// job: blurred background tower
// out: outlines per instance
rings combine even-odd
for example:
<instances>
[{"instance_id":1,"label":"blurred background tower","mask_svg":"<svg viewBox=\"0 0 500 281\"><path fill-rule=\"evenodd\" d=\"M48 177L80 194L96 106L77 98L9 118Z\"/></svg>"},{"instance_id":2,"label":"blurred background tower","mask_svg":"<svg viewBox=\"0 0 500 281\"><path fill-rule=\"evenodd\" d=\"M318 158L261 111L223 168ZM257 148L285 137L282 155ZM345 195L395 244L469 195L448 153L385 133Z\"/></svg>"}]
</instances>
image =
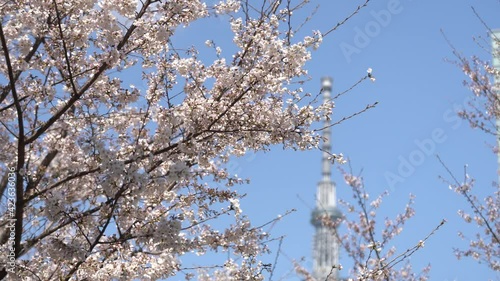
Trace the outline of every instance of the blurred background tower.
<instances>
[{"instance_id":1,"label":"blurred background tower","mask_svg":"<svg viewBox=\"0 0 500 281\"><path fill-rule=\"evenodd\" d=\"M341 217L341 212L337 209L336 198L336 189L335 184L331 179L331 174L332 162L330 158L331 149L330 136L331 135L330 120L326 119L324 123L322 151L322 178L317 187L316 201L316 205L312 215L311 222L315 228L315 232L313 244L313 276L318 281L322 281L326 280L333 281L339 280L338 268L339 262L339 244L335 235L334 230L322 224L321 217L328 216L333 222ZM325 100L331 99L331 92L333 80L329 76L322 79L322 91Z\"/></svg>"},{"instance_id":2,"label":"blurred background tower","mask_svg":"<svg viewBox=\"0 0 500 281\"><path fill-rule=\"evenodd\" d=\"M492 31L491 37L492 43L492 64L495 69L500 70L500 28ZM497 126L497 145L498 153L497 151L498 161L498 172L499 180L498 184L500 184L500 119L497 115L496 128ZM494 83L493 87L493 91L496 91L497 95L497 106L499 107L497 112L500 112L500 102L498 102L500 94L500 77L495 76L493 82Z\"/></svg>"}]
</instances>

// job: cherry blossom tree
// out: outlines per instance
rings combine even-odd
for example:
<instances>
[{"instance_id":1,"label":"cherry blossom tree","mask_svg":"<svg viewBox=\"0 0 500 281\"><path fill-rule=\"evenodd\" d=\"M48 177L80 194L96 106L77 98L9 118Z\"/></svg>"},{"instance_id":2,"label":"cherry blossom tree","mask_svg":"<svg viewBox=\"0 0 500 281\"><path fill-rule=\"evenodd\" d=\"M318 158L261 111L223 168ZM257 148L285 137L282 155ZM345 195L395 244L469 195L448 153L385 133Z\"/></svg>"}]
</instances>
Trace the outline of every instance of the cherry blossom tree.
<instances>
[{"instance_id":1,"label":"cherry blossom tree","mask_svg":"<svg viewBox=\"0 0 500 281\"><path fill-rule=\"evenodd\" d=\"M481 49L488 50L489 56L488 60L482 59L478 56L466 57L450 44L457 59L456 64L467 77L462 83L472 92L465 108L458 112L458 116L467 121L472 128L479 129L489 135L495 136L498 145L492 145L492 151L500 157L500 137L499 133L500 105L499 95L500 91L500 69L491 63L491 59L500 59L500 38L482 19L473 7L472 10L488 31L488 38L475 38ZM475 225L479 230L474 237L467 237L460 231L459 236L463 239L469 240L469 247L465 249L455 249L456 258L471 257L495 271L500 271L500 183L496 180L491 187L480 187L484 189L490 188L489 195L479 199L474 190L475 181L473 177L467 173L467 167L464 171L463 179L459 179L448 168L442 159L438 158L452 180L445 180L451 189L463 197L470 206L470 210L458 210L459 215L465 223ZM491 45L498 46L491 49Z\"/></svg>"},{"instance_id":2,"label":"cherry blossom tree","mask_svg":"<svg viewBox=\"0 0 500 281\"><path fill-rule=\"evenodd\" d=\"M264 241L269 235L253 224L241 212L238 201L241 195L230 187L246 181L227 172L226 165L230 158L244 155L248 151L264 151L277 144L287 148L304 150L316 147L321 136L311 126L314 122L331 115L334 105L332 101L318 102L300 89L300 83L308 78L304 65L311 57L311 50L322 42L322 32L314 31L302 38L295 38L289 17L308 2L278 1L246 1L226 0L212 5L199 0L17 0L0 3L0 73L0 125L2 215L0 277L16 276L26 280L154 280L182 274L189 280L199 273L183 264L180 257L187 253L225 252L227 258L223 264L200 273L199 280L262 280L265 267L258 257L267 251ZM178 46L175 37L176 30L194 22L222 16L228 21L235 52L229 54L207 36L206 47L216 59L208 61L200 54L201 48ZM232 219L224 228L214 228L209 222L223 215ZM129 77L140 77L141 85L132 84ZM325 33L335 30L342 22Z\"/></svg>"}]
</instances>

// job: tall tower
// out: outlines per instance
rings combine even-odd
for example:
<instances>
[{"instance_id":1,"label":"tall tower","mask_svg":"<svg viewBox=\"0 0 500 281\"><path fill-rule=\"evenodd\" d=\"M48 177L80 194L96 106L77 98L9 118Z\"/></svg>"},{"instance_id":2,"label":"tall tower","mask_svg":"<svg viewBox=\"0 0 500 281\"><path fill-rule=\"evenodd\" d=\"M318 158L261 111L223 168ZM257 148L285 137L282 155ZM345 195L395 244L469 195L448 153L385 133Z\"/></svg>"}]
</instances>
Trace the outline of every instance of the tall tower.
<instances>
[{"instance_id":1,"label":"tall tower","mask_svg":"<svg viewBox=\"0 0 500 281\"><path fill-rule=\"evenodd\" d=\"M320 218L326 216L335 221L342 216L336 205L336 190L334 182L331 179L331 171L332 165L330 159L331 144L330 139L331 132L330 125L330 121L326 118L324 125L323 135L324 141L322 145L323 152L322 155L322 178L317 187L316 201L316 205L312 215L311 222L315 228L313 252L313 276L317 281L332 280L338 281L339 245L333 229L323 225ZM330 99L333 79L326 77L322 79L322 90L325 100Z\"/></svg>"}]
</instances>

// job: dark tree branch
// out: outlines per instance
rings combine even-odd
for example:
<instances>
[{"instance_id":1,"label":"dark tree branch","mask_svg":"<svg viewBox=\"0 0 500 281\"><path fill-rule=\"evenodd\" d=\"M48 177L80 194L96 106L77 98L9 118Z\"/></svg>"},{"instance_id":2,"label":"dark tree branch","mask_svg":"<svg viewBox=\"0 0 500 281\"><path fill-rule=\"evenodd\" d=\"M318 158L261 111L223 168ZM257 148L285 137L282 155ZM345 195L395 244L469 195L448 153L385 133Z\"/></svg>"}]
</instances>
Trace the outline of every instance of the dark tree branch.
<instances>
[{"instance_id":1,"label":"dark tree branch","mask_svg":"<svg viewBox=\"0 0 500 281\"><path fill-rule=\"evenodd\" d=\"M11 90L16 110L19 130L17 142L17 154L16 177L16 187L15 218L15 230L14 245L15 259L19 258L21 250L21 241L23 230L24 197L23 182L23 178L24 174L22 173L25 160L25 143L24 128L23 113L16 89L15 85L16 81L9 54L9 51L3 29L3 25L0 22L0 38L3 49L9 77ZM4 271L0 271L0 278L4 278L7 273Z\"/></svg>"}]
</instances>

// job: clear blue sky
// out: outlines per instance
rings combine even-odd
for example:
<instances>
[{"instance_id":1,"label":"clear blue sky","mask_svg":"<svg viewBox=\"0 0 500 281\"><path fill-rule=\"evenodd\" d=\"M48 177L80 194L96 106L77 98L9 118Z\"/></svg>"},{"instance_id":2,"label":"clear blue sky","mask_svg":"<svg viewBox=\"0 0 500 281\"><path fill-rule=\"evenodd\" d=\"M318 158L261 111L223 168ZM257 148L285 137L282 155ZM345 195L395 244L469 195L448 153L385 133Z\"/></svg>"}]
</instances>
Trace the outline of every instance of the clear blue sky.
<instances>
[{"instance_id":1,"label":"clear blue sky","mask_svg":"<svg viewBox=\"0 0 500 281\"><path fill-rule=\"evenodd\" d=\"M374 197L387 189L392 193L385 199L379 214L381 218L394 216L404 208L409 192L416 195L416 215L408 222L399 238L394 241L399 253L406 250L428 234L443 218L449 222L428 241L425 246L410 258L416 271L431 263L430 280L500 280L500 275L469 259L458 261L453 254L453 247L466 248L467 242L458 238L457 231L463 231L471 236L477 230L474 225L464 223L457 215L457 209L471 210L464 199L450 190L437 176L448 176L433 154L439 154L453 172L462 179L464 164L468 164L469 174L478 180L474 190L482 196L493 191L490 184L497 179L497 161L489 146L494 144L494 139L477 130L471 129L466 122L456 123L444 118L456 105L461 105L470 92L462 86L463 72L445 59L454 59L451 48L447 44L440 31L444 31L451 42L467 57L474 54L489 60L489 55L474 43L473 36L486 36L486 30L471 10L471 4L492 28L500 28L500 5L497 0L470 1L392 0L372 0L369 5L337 31L327 36L319 50L313 52L313 59L308 65L311 80L303 86L305 90L314 93L319 92L321 76L331 76L335 79L333 93L337 93L349 87L366 73L366 68L371 67L377 80L373 83L367 82L338 101L333 119L337 120L378 100L379 105L368 112L333 128L333 150L350 158L354 173L362 170L367 190ZM244 157L231 162L234 171L243 177L251 178L251 184L239 188L248 195L242 203L242 208L257 224L264 223L293 208L298 210L272 227L272 237L286 235L273 280L299 280L297 276L287 275L294 268L290 260L306 258L304 265L310 269L312 265L311 252L314 229L309 223L317 182L320 178L320 153L316 151L300 152L284 151L278 146L272 152ZM435 148L405 181L390 189L385 177L386 172L396 173L402 158L407 159L411 153L419 149L415 142L430 138L435 130L442 132L444 141L436 144ZM324 1L312 1L305 9L310 11L317 5L321 5L312 20L302 28L304 32L314 29L324 31L344 18L360 1ZM230 34L223 31L225 25L223 20L213 26L195 25L179 32L179 39L198 44L212 38L224 47L223 41L230 41ZM372 30L368 44L358 45L359 52L347 58L340 46L347 44L355 46L356 32L374 24L376 20L373 14L388 9L388 2L396 3L398 12L378 30ZM337 184L337 195L349 201L350 193L338 170L334 170L333 179ZM266 258L266 262L274 262L274 254ZM341 263L348 267L349 261L341 257ZM270 248L277 250L277 242ZM199 35L194 39L192 31Z\"/></svg>"}]
</instances>

